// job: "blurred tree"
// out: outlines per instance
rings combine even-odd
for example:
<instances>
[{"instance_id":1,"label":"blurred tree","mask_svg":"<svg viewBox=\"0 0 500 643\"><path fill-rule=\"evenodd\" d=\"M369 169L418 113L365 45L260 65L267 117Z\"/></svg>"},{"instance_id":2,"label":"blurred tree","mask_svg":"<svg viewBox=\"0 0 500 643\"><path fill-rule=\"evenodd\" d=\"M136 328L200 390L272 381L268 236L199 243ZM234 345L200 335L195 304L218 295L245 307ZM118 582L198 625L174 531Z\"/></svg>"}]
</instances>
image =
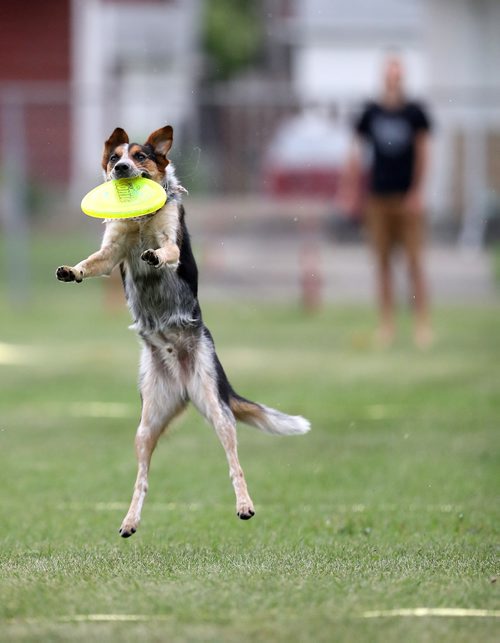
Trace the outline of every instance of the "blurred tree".
<instances>
[{"instance_id":1,"label":"blurred tree","mask_svg":"<svg viewBox=\"0 0 500 643\"><path fill-rule=\"evenodd\" d=\"M208 76L212 79L226 80L258 59L263 38L261 17L260 12L261 6L260 2L250 2L246 0L208 0L206 4L204 24L204 48L209 58Z\"/></svg>"}]
</instances>

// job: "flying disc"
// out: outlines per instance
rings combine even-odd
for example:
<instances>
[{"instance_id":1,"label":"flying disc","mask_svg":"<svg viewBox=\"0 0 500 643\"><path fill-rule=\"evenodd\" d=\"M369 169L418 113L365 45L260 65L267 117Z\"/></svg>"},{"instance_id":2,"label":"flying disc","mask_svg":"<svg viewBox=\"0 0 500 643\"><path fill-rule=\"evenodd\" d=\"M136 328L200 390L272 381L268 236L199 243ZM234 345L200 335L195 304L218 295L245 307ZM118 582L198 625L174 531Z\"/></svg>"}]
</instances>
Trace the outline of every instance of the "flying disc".
<instances>
[{"instance_id":1,"label":"flying disc","mask_svg":"<svg viewBox=\"0 0 500 643\"><path fill-rule=\"evenodd\" d=\"M142 216L156 211L164 205L167 199L166 192L161 185L149 179L141 177L134 177L108 181L91 190L83 199L81 203L81 209L88 216L99 218L126 218Z\"/></svg>"}]
</instances>

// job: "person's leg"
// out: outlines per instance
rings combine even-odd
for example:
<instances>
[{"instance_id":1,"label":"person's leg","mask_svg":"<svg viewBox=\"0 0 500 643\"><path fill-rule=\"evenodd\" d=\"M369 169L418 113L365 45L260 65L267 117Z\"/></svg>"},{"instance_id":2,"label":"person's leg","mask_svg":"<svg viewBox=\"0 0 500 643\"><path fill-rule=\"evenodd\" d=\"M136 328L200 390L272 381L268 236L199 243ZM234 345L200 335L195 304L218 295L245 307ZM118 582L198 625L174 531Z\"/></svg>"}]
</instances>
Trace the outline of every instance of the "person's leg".
<instances>
[{"instance_id":1,"label":"person's leg","mask_svg":"<svg viewBox=\"0 0 500 643\"><path fill-rule=\"evenodd\" d=\"M370 201L367 208L367 220L369 236L374 257L377 277L377 293L379 316L379 327L377 333L377 339L384 346L391 345L395 334L394 311L394 299L391 272L391 218L390 205L387 199L373 197Z\"/></svg>"},{"instance_id":2,"label":"person's leg","mask_svg":"<svg viewBox=\"0 0 500 643\"><path fill-rule=\"evenodd\" d=\"M424 348L430 345L433 339L429 311L429 300L423 263L424 245L424 234L425 224L424 213L404 210L402 214L403 218L403 243L406 254L415 321L414 332L414 341L418 347Z\"/></svg>"}]
</instances>

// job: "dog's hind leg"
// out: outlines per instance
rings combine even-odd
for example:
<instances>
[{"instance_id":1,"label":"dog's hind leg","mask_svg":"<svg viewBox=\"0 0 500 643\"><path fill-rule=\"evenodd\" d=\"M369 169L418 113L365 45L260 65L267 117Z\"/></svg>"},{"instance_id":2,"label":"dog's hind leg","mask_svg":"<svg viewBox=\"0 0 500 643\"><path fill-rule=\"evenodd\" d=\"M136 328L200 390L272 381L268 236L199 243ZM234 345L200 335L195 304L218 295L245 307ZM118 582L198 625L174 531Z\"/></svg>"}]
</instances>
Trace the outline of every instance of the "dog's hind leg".
<instances>
[{"instance_id":1,"label":"dog's hind leg","mask_svg":"<svg viewBox=\"0 0 500 643\"><path fill-rule=\"evenodd\" d=\"M138 470L131 503L128 511L121 525L119 532L122 537L127 538L137 531L140 521L142 508L148 488L148 476L151 458L159 438L171 420L183 410L186 404L180 389L169 373L162 369L155 368L147 349L143 353L142 364L141 393L143 405L140 423L135 438L135 447L138 465Z\"/></svg>"},{"instance_id":2,"label":"dog's hind leg","mask_svg":"<svg viewBox=\"0 0 500 643\"><path fill-rule=\"evenodd\" d=\"M195 370L188 385L188 393L192 402L202 415L212 424L225 451L229 467L230 476L236 497L236 512L240 519L249 520L255 513L252 501L249 495L243 471L240 464L237 451L236 421L232 412L229 407L220 397L217 382L217 375L212 356L204 354L208 347L204 346L201 350L196 363Z\"/></svg>"}]
</instances>

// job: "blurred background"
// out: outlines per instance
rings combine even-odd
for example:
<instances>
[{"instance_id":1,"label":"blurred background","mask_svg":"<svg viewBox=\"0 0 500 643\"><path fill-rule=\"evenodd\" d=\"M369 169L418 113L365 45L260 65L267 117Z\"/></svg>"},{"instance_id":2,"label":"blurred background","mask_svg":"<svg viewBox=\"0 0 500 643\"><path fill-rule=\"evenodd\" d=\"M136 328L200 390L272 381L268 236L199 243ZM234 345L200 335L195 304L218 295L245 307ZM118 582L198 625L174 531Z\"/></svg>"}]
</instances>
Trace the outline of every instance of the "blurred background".
<instances>
[{"instance_id":1,"label":"blurred background","mask_svg":"<svg viewBox=\"0 0 500 643\"><path fill-rule=\"evenodd\" d=\"M362 245L361 213L345 213L337 200L354 118L364 102L379 93L382 63L388 51L397 51L405 64L408 94L423 99L434 120L432 160L427 189L432 244L428 256L428 271L435 300L489 300L494 294L495 259L483 250L498 239L500 227L500 79L497 69L500 58L500 4L494 0L280 0L182 0L48 0L33 4L27 14L15 3L1 2L0 131L2 270L11 301L29 300L35 266L30 259L38 233L97 237L101 229L79 212L82 194L101 181L100 160L103 142L116 125L124 127L134 140L143 141L152 130L167 122L175 126L174 158L181 181L189 191L188 214L204 268L204 297L248 297L301 301L312 308L326 301L367 302L373 298L373 273L369 254ZM53 264L77 261L81 257L57 256Z\"/></svg>"}]
</instances>

